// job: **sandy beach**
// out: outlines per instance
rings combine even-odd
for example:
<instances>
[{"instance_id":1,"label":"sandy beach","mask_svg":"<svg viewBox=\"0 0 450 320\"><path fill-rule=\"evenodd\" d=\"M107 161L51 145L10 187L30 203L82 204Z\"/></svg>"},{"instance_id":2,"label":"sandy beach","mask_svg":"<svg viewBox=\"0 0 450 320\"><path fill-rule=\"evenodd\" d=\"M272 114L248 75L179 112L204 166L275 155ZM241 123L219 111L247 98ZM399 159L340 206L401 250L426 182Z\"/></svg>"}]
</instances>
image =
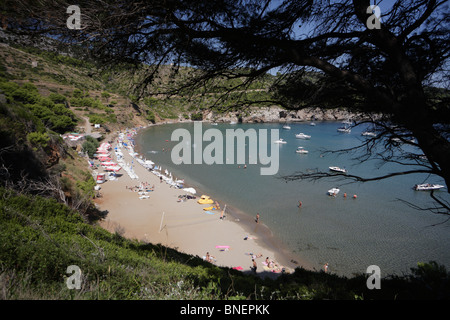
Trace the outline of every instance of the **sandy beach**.
<instances>
[{"instance_id":1,"label":"sandy beach","mask_svg":"<svg viewBox=\"0 0 450 320\"><path fill-rule=\"evenodd\" d=\"M157 244L161 244L195 256L205 257L209 251L215 265L236 268L244 272L251 272L252 258L256 261L257 268L256 273L262 276L279 274L283 267L286 272L292 272L297 267L301 266L308 269L309 267L292 256L271 239L270 230L264 225L263 221L256 223L251 217L247 217L247 221L225 210L224 219L221 219L221 213L226 204L221 203L220 199L211 199L219 204L220 209L207 212L202 208L211 207L213 204L199 204L197 201L202 194L195 194L196 199L179 200L181 195L192 195L167 183L136 161L136 154L130 153L130 149L123 147L119 149L116 136L110 154L113 162L118 161L113 148L117 147L122 153L124 162L131 165L137 178L132 179L128 173L123 168L117 173L118 179L99 184L102 197L95 200L100 210L107 210L107 216L99 223L102 227L112 232L119 232L126 237ZM139 194L138 190L143 184L154 190L148 192L144 198ZM267 257L276 264L273 268L266 267L265 262ZM105 172L102 167L98 167L97 172ZM96 159L95 164L101 163Z\"/></svg>"}]
</instances>

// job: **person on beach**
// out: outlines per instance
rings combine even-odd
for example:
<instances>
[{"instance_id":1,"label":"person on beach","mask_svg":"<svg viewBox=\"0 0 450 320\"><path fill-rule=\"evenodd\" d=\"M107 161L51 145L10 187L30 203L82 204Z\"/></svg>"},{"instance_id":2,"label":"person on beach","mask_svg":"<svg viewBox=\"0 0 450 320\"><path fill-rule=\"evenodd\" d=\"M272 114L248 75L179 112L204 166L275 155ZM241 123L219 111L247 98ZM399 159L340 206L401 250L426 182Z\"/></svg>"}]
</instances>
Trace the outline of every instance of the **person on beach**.
<instances>
[{"instance_id":1,"label":"person on beach","mask_svg":"<svg viewBox=\"0 0 450 320\"><path fill-rule=\"evenodd\" d=\"M252 264L253 262L252 268L251 266L252 271L256 273L257 267L256 261L253 259L252 260Z\"/></svg>"},{"instance_id":2,"label":"person on beach","mask_svg":"<svg viewBox=\"0 0 450 320\"><path fill-rule=\"evenodd\" d=\"M213 259L215 259L214 257L209 254L209 252L206 253L206 258L205 260L211 263L213 263Z\"/></svg>"},{"instance_id":3,"label":"person on beach","mask_svg":"<svg viewBox=\"0 0 450 320\"><path fill-rule=\"evenodd\" d=\"M245 253L246 255L250 255L252 258L253 259L259 258L263 256L262 253L260 253L256 255L255 254L250 252L251 253Z\"/></svg>"},{"instance_id":4,"label":"person on beach","mask_svg":"<svg viewBox=\"0 0 450 320\"><path fill-rule=\"evenodd\" d=\"M301 208L302 204L301 200L300 202L299 200L298 208Z\"/></svg>"},{"instance_id":5,"label":"person on beach","mask_svg":"<svg viewBox=\"0 0 450 320\"><path fill-rule=\"evenodd\" d=\"M258 212L256 215L256 217L255 222L258 223L259 223L259 220L260 216Z\"/></svg>"},{"instance_id":6,"label":"person on beach","mask_svg":"<svg viewBox=\"0 0 450 320\"><path fill-rule=\"evenodd\" d=\"M327 273L328 271L328 263L325 263L324 268L324 272Z\"/></svg>"}]
</instances>

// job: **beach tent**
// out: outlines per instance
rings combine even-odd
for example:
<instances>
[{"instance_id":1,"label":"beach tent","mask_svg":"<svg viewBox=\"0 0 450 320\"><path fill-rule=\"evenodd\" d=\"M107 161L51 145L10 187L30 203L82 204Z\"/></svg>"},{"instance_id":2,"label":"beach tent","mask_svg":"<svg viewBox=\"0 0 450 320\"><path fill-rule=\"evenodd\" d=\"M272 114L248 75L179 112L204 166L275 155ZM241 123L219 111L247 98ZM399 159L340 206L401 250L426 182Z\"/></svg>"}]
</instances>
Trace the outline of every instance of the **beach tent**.
<instances>
[{"instance_id":1,"label":"beach tent","mask_svg":"<svg viewBox=\"0 0 450 320\"><path fill-rule=\"evenodd\" d=\"M196 190L193 188L184 188L183 190L192 194L196 194Z\"/></svg>"}]
</instances>

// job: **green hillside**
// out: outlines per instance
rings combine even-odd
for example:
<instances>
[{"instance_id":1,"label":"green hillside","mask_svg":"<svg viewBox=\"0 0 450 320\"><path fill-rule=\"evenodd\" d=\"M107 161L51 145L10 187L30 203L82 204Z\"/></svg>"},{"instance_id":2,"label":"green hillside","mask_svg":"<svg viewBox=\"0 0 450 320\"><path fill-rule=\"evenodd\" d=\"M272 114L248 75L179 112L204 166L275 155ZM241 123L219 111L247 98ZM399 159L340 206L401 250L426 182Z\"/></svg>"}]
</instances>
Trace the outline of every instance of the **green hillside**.
<instances>
[{"instance_id":1,"label":"green hillside","mask_svg":"<svg viewBox=\"0 0 450 320\"><path fill-rule=\"evenodd\" d=\"M198 84L195 90L176 89L182 84L186 84L195 70L186 67L175 70L172 66L161 66L152 83L142 87L135 86L146 74L148 67L133 72L131 67L123 66L116 66L112 69L104 69L91 62L74 58L66 55L49 52L29 47L22 47L12 44L0 46L0 74L7 79L21 83L28 82L34 84L42 95L47 96L51 94L65 96L68 107L81 119L88 117L92 123L107 124L112 127L139 125L176 119L189 120L198 120L204 110L212 109L220 113L239 108L242 100L252 104L256 101L267 101L272 99L268 89L277 77L269 75L262 76L260 80L249 84L243 78L229 79L222 78ZM268 102L262 102L255 105L267 105Z\"/></svg>"}]
</instances>

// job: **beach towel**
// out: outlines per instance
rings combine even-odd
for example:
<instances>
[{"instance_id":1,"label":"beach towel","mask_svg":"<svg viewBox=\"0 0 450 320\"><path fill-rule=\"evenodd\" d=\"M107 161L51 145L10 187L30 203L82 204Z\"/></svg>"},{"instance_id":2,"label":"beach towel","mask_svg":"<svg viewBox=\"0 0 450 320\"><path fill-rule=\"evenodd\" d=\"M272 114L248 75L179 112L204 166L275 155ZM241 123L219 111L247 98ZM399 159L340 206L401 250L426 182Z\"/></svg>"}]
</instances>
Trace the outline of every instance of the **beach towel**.
<instances>
[{"instance_id":1,"label":"beach towel","mask_svg":"<svg viewBox=\"0 0 450 320\"><path fill-rule=\"evenodd\" d=\"M214 214L217 212L209 211L204 211L205 213L210 214Z\"/></svg>"},{"instance_id":2,"label":"beach towel","mask_svg":"<svg viewBox=\"0 0 450 320\"><path fill-rule=\"evenodd\" d=\"M233 269L238 270L243 270L243 267L239 266L237 267L233 267Z\"/></svg>"}]
</instances>

